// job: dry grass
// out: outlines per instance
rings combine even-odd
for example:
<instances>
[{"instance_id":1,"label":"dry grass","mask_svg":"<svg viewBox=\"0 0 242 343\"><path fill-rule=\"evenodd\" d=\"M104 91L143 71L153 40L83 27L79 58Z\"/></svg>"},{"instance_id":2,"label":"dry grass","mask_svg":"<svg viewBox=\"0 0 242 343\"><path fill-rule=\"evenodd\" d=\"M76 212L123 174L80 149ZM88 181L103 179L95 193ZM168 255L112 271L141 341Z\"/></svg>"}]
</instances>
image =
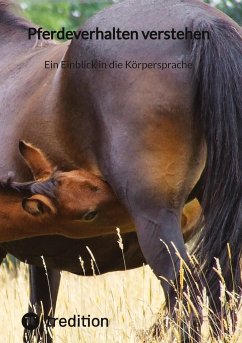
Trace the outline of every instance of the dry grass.
<instances>
[{"instance_id":1,"label":"dry grass","mask_svg":"<svg viewBox=\"0 0 242 343\"><path fill-rule=\"evenodd\" d=\"M57 327L54 333L54 343L77 343L81 342L85 343L112 343L137 342L136 335L138 329L147 328L155 321L155 316L159 309L162 303L163 295L157 280L152 274L148 267L144 267L136 270L124 272L110 273L103 276L93 277L81 277L63 272L56 312L56 317L70 317L76 314L85 315L89 314L93 317L108 317L110 321L109 329L103 328L63 328ZM27 312L28 296L28 270L27 266L21 263L19 271L16 277L9 273L2 264L0 274L1 289L0 304L1 313L0 330L0 342L9 343L21 343L22 332L21 317Z\"/></svg>"},{"instance_id":2,"label":"dry grass","mask_svg":"<svg viewBox=\"0 0 242 343\"><path fill-rule=\"evenodd\" d=\"M93 317L109 317L109 328L66 328L56 327L54 334L54 343L109 343L142 342L179 342L179 326L175 323L168 329L163 326L163 340L153 338L148 329L155 321L163 299L163 295L158 281L147 266L135 270L124 272L110 273L103 276L85 277L80 277L63 272L56 313L56 317L70 317L76 314L85 315L89 314ZM0 301L1 314L0 331L1 342L8 343L20 343L22 338L22 332L21 317L27 312L28 294L28 269L26 265L21 264L16 276L12 271L7 270L3 264L0 271L1 292ZM230 336L225 336L215 341L209 337L209 325L206 319L208 312L206 304L206 294L201 300L203 304L204 320L202 332L202 342L237 343L242 342L242 313L240 313L236 333Z\"/></svg>"}]
</instances>

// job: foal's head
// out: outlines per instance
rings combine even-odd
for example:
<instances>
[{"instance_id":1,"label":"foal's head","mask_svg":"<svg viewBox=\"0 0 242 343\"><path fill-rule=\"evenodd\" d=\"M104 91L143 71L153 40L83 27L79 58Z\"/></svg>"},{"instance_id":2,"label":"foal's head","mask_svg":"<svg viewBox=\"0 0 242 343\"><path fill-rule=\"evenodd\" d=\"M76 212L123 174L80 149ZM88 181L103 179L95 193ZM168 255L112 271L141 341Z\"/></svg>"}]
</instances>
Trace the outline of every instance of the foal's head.
<instances>
[{"instance_id":1,"label":"foal's head","mask_svg":"<svg viewBox=\"0 0 242 343\"><path fill-rule=\"evenodd\" d=\"M90 173L83 170L72 170L74 171L65 172L55 171L48 179L41 181L36 181L28 187L33 195L32 197L23 200L23 208L28 212L34 215L42 215L47 213L71 219L78 219L87 221L94 220L97 216L99 211L107 204L114 199L114 195L109 186L102 180L98 177Z\"/></svg>"},{"instance_id":2,"label":"foal's head","mask_svg":"<svg viewBox=\"0 0 242 343\"><path fill-rule=\"evenodd\" d=\"M35 179L34 182L19 183L15 182L10 182L8 186L24 195L29 194L22 201L23 209L33 216L54 217L59 217L69 219L77 219L85 221L90 221L95 219L98 215L99 211L115 198L114 194L108 184L99 177L87 171L79 169L65 172L55 170L42 151L30 144L21 141L19 145L20 152L31 170Z\"/></svg>"}]
</instances>

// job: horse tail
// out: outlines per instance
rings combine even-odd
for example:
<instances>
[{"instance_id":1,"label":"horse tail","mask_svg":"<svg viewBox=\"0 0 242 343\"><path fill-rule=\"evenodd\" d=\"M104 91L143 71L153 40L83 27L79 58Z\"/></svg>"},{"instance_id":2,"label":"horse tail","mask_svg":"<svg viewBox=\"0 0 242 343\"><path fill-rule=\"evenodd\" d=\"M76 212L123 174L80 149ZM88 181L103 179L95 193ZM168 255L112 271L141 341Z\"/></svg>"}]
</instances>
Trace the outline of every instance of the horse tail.
<instances>
[{"instance_id":1,"label":"horse tail","mask_svg":"<svg viewBox=\"0 0 242 343\"><path fill-rule=\"evenodd\" d=\"M191 60L195 85L194 120L203 131L207 148L207 157L205 169L203 173L203 190L202 205L204 213L204 227L197 242L194 252L201 264L202 272L215 299L219 299L220 289L218 277L213 267L216 267L215 258L219 259L223 276L228 290L240 293L242 288L240 269L240 264L242 241L242 96L241 92L242 88L242 37L232 23L219 19L201 19L193 22L193 31L209 31L210 37L206 40L193 40L191 51Z\"/></svg>"}]
</instances>

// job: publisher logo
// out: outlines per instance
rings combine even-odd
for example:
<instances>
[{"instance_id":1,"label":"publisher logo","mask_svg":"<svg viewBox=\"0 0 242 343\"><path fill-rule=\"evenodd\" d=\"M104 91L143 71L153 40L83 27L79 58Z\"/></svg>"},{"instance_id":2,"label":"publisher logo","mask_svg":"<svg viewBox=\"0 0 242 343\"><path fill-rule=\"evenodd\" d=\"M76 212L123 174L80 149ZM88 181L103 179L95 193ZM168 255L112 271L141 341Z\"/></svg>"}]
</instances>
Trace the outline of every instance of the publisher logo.
<instances>
[{"instance_id":1,"label":"publisher logo","mask_svg":"<svg viewBox=\"0 0 242 343\"><path fill-rule=\"evenodd\" d=\"M37 328L39 324L39 316L37 314L30 312L28 313L26 313L22 318L22 324L25 329L29 330L33 330Z\"/></svg>"}]
</instances>

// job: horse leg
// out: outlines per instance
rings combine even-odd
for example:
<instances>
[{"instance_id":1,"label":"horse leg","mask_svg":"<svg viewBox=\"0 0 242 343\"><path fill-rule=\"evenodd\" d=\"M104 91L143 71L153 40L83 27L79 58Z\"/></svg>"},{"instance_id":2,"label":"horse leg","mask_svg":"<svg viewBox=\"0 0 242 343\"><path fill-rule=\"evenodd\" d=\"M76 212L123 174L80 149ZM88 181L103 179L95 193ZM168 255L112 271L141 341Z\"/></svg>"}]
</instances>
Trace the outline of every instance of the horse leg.
<instances>
[{"instance_id":1,"label":"horse leg","mask_svg":"<svg viewBox=\"0 0 242 343\"><path fill-rule=\"evenodd\" d=\"M2 263L4 258L6 257L7 253L4 249L0 248L0 266Z\"/></svg>"},{"instance_id":2,"label":"horse leg","mask_svg":"<svg viewBox=\"0 0 242 343\"><path fill-rule=\"evenodd\" d=\"M184 264L189 265L189 260L181 230L182 209L189 195L200 177L205 164L206 150L199 132L196 128L192 129L191 123L192 119L188 112L179 111L175 111L161 114L158 121L156 116L149 116L149 121L137 116L127 123L120 124L121 128L125 127L125 133L112 130L113 134L111 156L105 159L104 172L106 178L119 198L127 208L134 220L140 247L146 261L160 281L165 294L167 305L174 320L177 320L176 305L188 307L188 299L184 297L184 290L190 286L190 280L186 278L187 284L182 276ZM197 287L192 284L190 288L191 301L196 309L197 297ZM189 266L190 271L195 272L193 267Z\"/></svg>"},{"instance_id":3,"label":"horse leg","mask_svg":"<svg viewBox=\"0 0 242 343\"><path fill-rule=\"evenodd\" d=\"M38 267L30 264L30 301L29 312L35 312L40 316L42 313L44 321L48 316L53 316L55 311L56 304L60 281L61 274L59 270L47 269L47 270L43 267ZM45 343L51 343L52 339L48 331L45 335L43 320L41 320L40 326L36 329L34 333L30 332L27 330L24 331L24 343L30 343L29 337L33 336L33 333L37 337L37 341Z\"/></svg>"}]
</instances>

